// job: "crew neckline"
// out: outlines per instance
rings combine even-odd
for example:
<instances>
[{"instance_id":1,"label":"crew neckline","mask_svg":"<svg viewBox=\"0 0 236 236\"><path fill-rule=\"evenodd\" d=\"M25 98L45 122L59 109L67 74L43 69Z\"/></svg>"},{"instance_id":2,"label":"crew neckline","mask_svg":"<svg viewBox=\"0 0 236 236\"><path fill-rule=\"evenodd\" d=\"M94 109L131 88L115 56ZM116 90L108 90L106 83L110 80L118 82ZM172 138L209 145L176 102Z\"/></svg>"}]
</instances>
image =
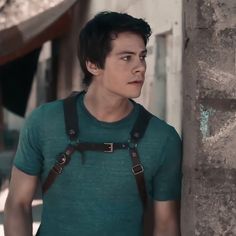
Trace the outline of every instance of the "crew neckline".
<instances>
[{"instance_id":1,"label":"crew neckline","mask_svg":"<svg viewBox=\"0 0 236 236\"><path fill-rule=\"evenodd\" d=\"M98 119L89 112L84 103L84 96L86 92L84 92L86 91L82 92L78 99L78 101L83 113L89 121L93 123L94 124L108 128L115 128L115 127L119 128L122 126L128 125L129 123L133 121L139 111L139 107L137 103L134 101L130 99L133 104L134 105L132 111L131 109L130 113L120 120L112 122L107 122L98 120Z\"/></svg>"}]
</instances>

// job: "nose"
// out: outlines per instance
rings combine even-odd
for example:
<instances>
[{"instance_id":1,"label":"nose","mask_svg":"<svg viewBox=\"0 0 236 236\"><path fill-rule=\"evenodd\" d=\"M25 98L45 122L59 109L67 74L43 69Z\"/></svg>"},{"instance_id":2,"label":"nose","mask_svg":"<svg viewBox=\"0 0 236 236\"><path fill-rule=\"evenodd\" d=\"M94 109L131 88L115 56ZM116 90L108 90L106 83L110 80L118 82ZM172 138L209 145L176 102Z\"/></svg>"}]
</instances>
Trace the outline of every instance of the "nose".
<instances>
[{"instance_id":1,"label":"nose","mask_svg":"<svg viewBox=\"0 0 236 236\"><path fill-rule=\"evenodd\" d=\"M133 71L134 74L141 73L145 73L146 69L146 64L145 60L141 60L139 59L134 66Z\"/></svg>"}]
</instances>

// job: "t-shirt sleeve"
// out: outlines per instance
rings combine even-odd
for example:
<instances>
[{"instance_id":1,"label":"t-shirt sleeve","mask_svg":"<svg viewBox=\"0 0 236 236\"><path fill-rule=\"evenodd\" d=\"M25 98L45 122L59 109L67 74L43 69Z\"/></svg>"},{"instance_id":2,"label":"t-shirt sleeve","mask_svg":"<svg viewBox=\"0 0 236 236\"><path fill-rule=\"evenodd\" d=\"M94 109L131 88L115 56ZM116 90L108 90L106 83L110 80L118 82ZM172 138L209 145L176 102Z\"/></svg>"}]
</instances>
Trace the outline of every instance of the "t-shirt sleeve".
<instances>
[{"instance_id":1,"label":"t-shirt sleeve","mask_svg":"<svg viewBox=\"0 0 236 236\"><path fill-rule=\"evenodd\" d=\"M157 170L155 175L153 179L153 199L158 201L179 200L181 195L182 170L182 143L180 138L178 134L173 127L167 139L165 145L162 152L162 161L161 165Z\"/></svg>"},{"instance_id":2,"label":"t-shirt sleeve","mask_svg":"<svg viewBox=\"0 0 236 236\"><path fill-rule=\"evenodd\" d=\"M42 114L41 108L38 108L32 112L26 120L21 130L18 145L13 164L14 164L14 166L27 174L32 175L39 175L41 171L42 167L43 158L41 146L41 140L43 129L41 126Z\"/></svg>"}]
</instances>

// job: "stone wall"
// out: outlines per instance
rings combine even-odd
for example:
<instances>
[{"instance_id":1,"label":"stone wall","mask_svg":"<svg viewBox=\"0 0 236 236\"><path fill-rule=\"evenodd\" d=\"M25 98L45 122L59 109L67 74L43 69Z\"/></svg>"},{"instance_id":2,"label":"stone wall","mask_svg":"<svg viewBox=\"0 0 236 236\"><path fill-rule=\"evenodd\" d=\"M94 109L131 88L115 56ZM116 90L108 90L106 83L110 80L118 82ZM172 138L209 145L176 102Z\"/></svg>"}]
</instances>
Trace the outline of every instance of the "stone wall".
<instances>
[{"instance_id":1,"label":"stone wall","mask_svg":"<svg viewBox=\"0 0 236 236\"><path fill-rule=\"evenodd\" d=\"M185 24L184 28L185 34L185 43L183 67L184 75L184 122L184 174L182 208L182 229L184 236L200 235L205 236L236 235L236 122L236 43L236 4L235 0L230 0L226 1L220 0L185 0L184 7Z\"/></svg>"}]
</instances>

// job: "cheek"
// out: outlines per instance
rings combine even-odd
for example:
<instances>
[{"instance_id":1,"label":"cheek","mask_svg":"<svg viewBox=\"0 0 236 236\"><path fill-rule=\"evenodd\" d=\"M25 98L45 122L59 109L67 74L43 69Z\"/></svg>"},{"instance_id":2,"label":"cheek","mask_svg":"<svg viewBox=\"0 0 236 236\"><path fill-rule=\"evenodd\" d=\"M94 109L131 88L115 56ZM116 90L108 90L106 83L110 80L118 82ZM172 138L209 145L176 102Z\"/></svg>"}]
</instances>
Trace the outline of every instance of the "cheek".
<instances>
[{"instance_id":1,"label":"cheek","mask_svg":"<svg viewBox=\"0 0 236 236\"><path fill-rule=\"evenodd\" d=\"M147 69L145 65L144 73L146 73L146 69Z\"/></svg>"}]
</instances>

